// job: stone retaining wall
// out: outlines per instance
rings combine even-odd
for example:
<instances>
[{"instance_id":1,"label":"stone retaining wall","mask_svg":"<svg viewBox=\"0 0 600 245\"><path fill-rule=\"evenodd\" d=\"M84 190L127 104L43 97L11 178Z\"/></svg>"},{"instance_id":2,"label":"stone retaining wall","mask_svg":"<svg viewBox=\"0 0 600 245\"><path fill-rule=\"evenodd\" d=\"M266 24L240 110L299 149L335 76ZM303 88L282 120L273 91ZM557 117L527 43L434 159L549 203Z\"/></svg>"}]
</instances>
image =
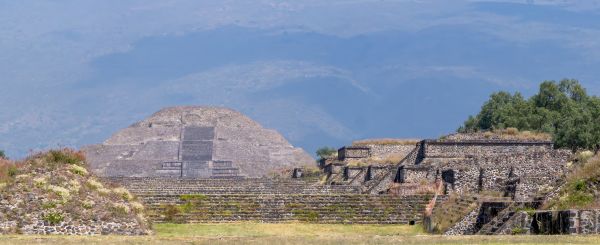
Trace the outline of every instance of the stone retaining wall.
<instances>
[{"instance_id":1,"label":"stone retaining wall","mask_svg":"<svg viewBox=\"0 0 600 245\"><path fill-rule=\"evenodd\" d=\"M142 200L150 211L150 219L157 222L233 222L240 221L277 222L300 221L322 223L398 224L417 224L422 222L424 210L433 196L427 195L413 195L401 196L360 194L358 186L340 185L320 185L297 180L251 179L235 180L201 180L142 178L113 178L112 181L119 182ZM169 210L177 212L168 215Z\"/></svg>"},{"instance_id":2,"label":"stone retaining wall","mask_svg":"<svg viewBox=\"0 0 600 245\"><path fill-rule=\"evenodd\" d=\"M123 223L99 222L94 224L78 225L71 222L61 222L60 224L52 225L40 220L37 224L23 226L20 230L23 234L34 235L148 235L145 231L138 229L139 225L135 222L131 223Z\"/></svg>"},{"instance_id":3,"label":"stone retaining wall","mask_svg":"<svg viewBox=\"0 0 600 245\"><path fill-rule=\"evenodd\" d=\"M451 157L490 156L512 154L517 154L538 151L548 151L553 149L553 144L550 142L533 142L511 141L449 141L428 140L424 141L425 157L434 157L438 156Z\"/></svg>"},{"instance_id":4,"label":"stone retaining wall","mask_svg":"<svg viewBox=\"0 0 600 245\"><path fill-rule=\"evenodd\" d=\"M596 209L589 210L575 210L553 211L536 211L531 215L523 212L519 215L515 215L510 222L510 226L502 233L517 232L524 234L544 234L548 235L565 234L600 234L600 210Z\"/></svg>"}]
</instances>

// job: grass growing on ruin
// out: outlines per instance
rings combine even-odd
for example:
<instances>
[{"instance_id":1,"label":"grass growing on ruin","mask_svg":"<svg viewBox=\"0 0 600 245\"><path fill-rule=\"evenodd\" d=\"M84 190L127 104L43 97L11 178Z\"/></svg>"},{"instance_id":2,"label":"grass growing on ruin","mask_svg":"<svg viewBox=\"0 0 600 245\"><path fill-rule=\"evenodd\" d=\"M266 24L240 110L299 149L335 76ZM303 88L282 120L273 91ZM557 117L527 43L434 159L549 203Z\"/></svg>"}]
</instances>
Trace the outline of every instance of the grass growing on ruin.
<instances>
[{"instance_id":1,"label":"grass growing on ruin","mask_svg":"<svg viewBox=\"0 0 600 245\"><path fill-rule=\"evenodd\" d=\"M598 191L600 191L600 156L597 155L592 157L586 155L590 154L577 153L576 157L580 162L571 173L567 176L567 180L558 198L551 201L548 207L554 209L565 209L576 208L580 209L585 208L596 208L600 207L600 196L597 196Z\"/></svg>"},{"instance_id":2,"label":"grass growing on ruin","mask_svg":"<svg viewBox=\"0 0 600 245\"><path fill-rule=\"evenodd\" d=\"M531 131L521 131L516 128L507 128L503 129L496 129L489 131L474 132L470 132L467 134L457 134L445 136L441 137L442 140L450 139L451 140L466 137L466 139L486 139L507 140L530 141L552 141L553 139L552 135L543 132Z\"/></svg>"},{"instance_id":3,"label":"grass growing on ruin","mask_svg":"<svg viewBox=\"0 0 600 245\"><path fill-rule=\"evenodd\" d=\"M233 223L229 224L155 224L155 230L156 234L151 236L95 236L91 237L77 236L30 236L16 235L0 236L0 244L60 244L64 245L77 244L262 244L342 244L346 245L363 244L600 244L600 236L457 236L453 237L423 234L418 226L396 225L332 225L295 223L275 224L253 223Z\"/></svg>"},{"instance_id":4,"label":"grass growing on ruin","mask_svg":"<svg viewBox=\"0 0 600 245\"><path fill-rule=\"evenodd\" d=\"M452 195L435 210L431 217L433 224L433 228L434 232L439 233L443 233L453 226L476 208L477 208L477 204L475 201L463 200L458 196Z\"/></svg>"},{"instance_id":5,"label":"grass growing on ruin","mask_svg":"<svg viewBox=\"0 0 600 245\"><path fill-rule=\"evenodd\" d=\"M354 167L365 167L371 165L394 165L400 163L406 156L406 154L398 153L394 153L383 156L376 156L354 160L349 161L347 165L347 166Z\"/></svg>"},{"instance_id":6,"label":"grass growing on ruin","mask_svg":"<svg viewBox=\"0 0 600 245\"><path fill-rule=\"evenodd\" d=\"M415 145L421 140L415 139L399 139L387 138L383 138L381 139L367 139L354 141L353 140L352 145L358 146L369 145Z\"/></svg>"}]
</instances>

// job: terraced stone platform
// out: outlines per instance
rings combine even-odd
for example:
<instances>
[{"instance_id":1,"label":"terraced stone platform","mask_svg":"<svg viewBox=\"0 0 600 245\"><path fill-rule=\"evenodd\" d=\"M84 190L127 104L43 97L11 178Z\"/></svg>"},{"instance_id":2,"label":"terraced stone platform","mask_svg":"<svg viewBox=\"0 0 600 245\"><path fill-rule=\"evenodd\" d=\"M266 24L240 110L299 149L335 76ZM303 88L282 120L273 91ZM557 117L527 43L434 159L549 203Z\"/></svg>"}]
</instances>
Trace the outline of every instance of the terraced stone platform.
<instances>
[{"instance_id":1,"label":"terraced stone platform","mask_svg":"<svg viewBox=\"0 0 600 245\"><path fill-rule=\"evenodd\" d=\"M231 180L207 179L171 179L149 178L112 178L111 181L119 182L140 198L149 210L150 218L156 222L225 222L248 221L274 223L296 221L323 223L386 224L417 224L422 222L424 209L432 197L427 195L400 196L360 194L357 187L349 186L321 185L317 183L310 183L300 180L249 179Z\"/></svg>"},{"instance_id":2,"label":"terraced stone platform","mask_svg":"<svg viewBox=\"0 0 600 245\"><path fill-rule=\"evenodd\" d=\"M264 128L256 122L236 111L226 108L198 106L182 106L165 108L145 119L119 131L101 144L86 146L81 149L85 152L91 169L96 175L106 177L141 177L182 178L196 179L200 178L233 179L246 177L255 178L267 176L274 171L313 165L314 159L302 149L292 146L284 137L274 130Z\"/></svg>"}]
</instances>

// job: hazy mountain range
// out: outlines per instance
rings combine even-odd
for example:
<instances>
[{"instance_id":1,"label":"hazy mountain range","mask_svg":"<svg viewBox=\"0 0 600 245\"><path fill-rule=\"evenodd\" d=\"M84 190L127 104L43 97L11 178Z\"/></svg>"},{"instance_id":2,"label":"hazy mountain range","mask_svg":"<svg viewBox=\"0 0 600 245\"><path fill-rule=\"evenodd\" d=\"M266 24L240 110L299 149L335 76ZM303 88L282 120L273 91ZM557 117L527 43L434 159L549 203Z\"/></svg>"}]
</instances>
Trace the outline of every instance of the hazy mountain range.
<instances>
[{"instance_id":1,"label":"hazy mountain range","mask_svg":"<svg viewBox=\"0 0 600 245\"><path fill-rule=\"evenodd\" d=\"M144 118L163 107L175 105L215 105L231 107L246 114L267 127L277 129L293 143L311 152L323 145L340 146L358 138L387 137L429 138L452 132L471 114L475 114L491 92L498 90L521 91L527 95L534 93L540 81L566 78L578 78L591 94L600 94L600 1L439 1L413 0L281 1L269 0L247 1L195 1L175 0L147 1L0 1L0 98L0 149L5 149L10 157L22 157L31 149L65 146L79 146L103 141L116 131Z\"/></svg>"}]
</instances>

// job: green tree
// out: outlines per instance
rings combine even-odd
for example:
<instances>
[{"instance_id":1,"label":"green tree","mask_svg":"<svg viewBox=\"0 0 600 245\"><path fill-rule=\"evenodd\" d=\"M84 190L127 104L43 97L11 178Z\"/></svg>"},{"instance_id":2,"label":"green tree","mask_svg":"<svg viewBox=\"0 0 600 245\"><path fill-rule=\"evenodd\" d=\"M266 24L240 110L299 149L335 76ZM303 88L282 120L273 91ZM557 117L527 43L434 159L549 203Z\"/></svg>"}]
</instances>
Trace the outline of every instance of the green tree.
<instances>
[{"instance_id":1,"label":"green tree","mask_svg":"<svg viewBox=\"0 0 600 245\"><path fill-rule=\"evenodd\" d=\"M329 157L334 156L337 154L337 150L335 148L329 147L320 147L316 152L317 155L320 159L324 159Z\"/></svg>"},{"instance_id":2,"label":"green tree","mask_svg":"<svg viewBox=\"0 0 600 245\"><path fill-rule=\"evenodd\" d=\"M588 95L585 89L577 80L565 79L557 83L553 81L545 81L540 84L538 93L526 100L519 92L512 95L507 92L501 92L493 93L488 101L484 103L480 112L475 116L470 116L460 128L458 132L473 132L513 127L519 129L549 133L553 135L557 147L568 147L574 150L581 149L598 149L600 145L600 98Z\"/></svg>"},{"instance_id":3,"label":"green tree","mask_svg":"<svg viewBox=\"0 0 600 245\"><path fill-rule=\"evenodd\" d=\"M0 150L0 158L3 159L7 159L7 158L4 151L2 150Z\"/></svg>"}]
</instances>

